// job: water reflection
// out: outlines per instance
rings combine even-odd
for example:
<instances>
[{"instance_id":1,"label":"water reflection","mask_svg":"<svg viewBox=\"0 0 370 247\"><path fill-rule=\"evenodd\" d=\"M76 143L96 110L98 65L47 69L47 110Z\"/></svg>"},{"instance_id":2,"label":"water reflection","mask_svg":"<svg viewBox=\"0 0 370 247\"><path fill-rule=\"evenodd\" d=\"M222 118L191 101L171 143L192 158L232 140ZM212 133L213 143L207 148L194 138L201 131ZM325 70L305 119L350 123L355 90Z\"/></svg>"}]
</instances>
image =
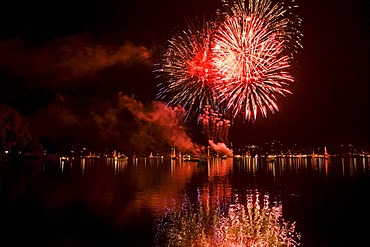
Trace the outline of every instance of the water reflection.
<instances>
[{"instance_id":1,"label":"water reflection","mask_svg":"<svg viewBox=\"0 0 370 247\"><path fill-rule=\"evenodd\" d=\"M271 202L268 193L262 194L257 190L248 192L246 195L238 194L234 194L230 203L224 200L217 200L213 204L213 200L209 200L209 195L201 195L199 191L197 200L193 203L187 194L184 195L184 199L182 204L169 207L165 215L156 220L157 232L155 238L155 242L157 246L295 246L299 245L301 236L295 227L295 224L284 220L282 216L282 201L277 201Z\"/></svg>"},{"instance_id":2,"label":"water reflection","mask_svg":"<svg viewBox=\"0 0 370 247\"><path fill-rule=\"evenodd\" d=\"M112 246L124 237L123 246L151 246L155 238L156 245L194 245L213 246L242 245L246 246L254 244L260 246L264 244L277 245L278 241L293 245L315 238L319 235L320 239L307 246L324 246L316 244L323 239L329 238L336 230L353 229L353 220L367 217L348 217L348 221L342 221L349 212L367 213L362 199L368 197L368 179L360 180L370 174L369 157L352 157L346 156L327 159L306 157L278 157L271 159L260 157L231 158L227 159L214 158L203 164L181 160L138 158L131 158L124 160L90 158L69 160L58 159L47 163L41 160L26 160L22 163L6 164L0 165L0 204L1 225L11 225L16 230L24 221L29 223L23 232L12 231L9 238L17 239L18 234L30 231L33 236L50 236L42 233L45 229L55 241L62 239L67 243L79 245L72 241L77 238L86 238L88 243L95 241L96 232L102 232L100 246L111 246L103 243L113 236L118 238L111 240ZM146 244L141 244L143 232L147 233ZM91 229L91 221L95 222L95 233ZM67 221L69 226L77 226L71 229L64 228ZM51 246L50 242L44 242L40 246ZM42 227L37 227L40 221L44 222ZM359 216L361 213L352 213L351 216ZM156 232L152 227L155 219ZM347 208L359 209L348 211Z\"/></svg>"},{"instance_id":3,"label":"water reflection","mask_svg":"<svg viewBox=\"0 0 370 247\"><path fill-rule=\"evenodd\" d=\"M345 158L341 158L341 162L342 172L343 177L352 177L357 176L357 175L370 170L369 163L369 159L368 157L358 158L352 157L349 157Z\"/></svg>"},{"instance_id":4,"label":"water reflection","mask_svg":"<svg viewBox=\"0 0 370 247\"><path fill-rule=\"evenodd\" d=\"M69 197L71 202L74 197L91 199L91 194L94 195L95 205L101 205L105 208L114 208L115 222L120 225L128 215L137 215L144 209L153 213L164 212L167 206L173 204L173 199L190 185L212 191L208 195L211 201L219 197L231 198L234 194L233 190L266 186L275 190L284 181L302 176L308 177L316 176L325 179L355 177L370 171L368 158L343 157L332 159L301 157L290 158L286 157L277 158L271 161L260 157L248 157L239 159L227 159L213 158L206 165L198 166L196 162L189 162L182 160L138 158L125 160L103 159L85 159L69 161L59 160L59 170L62 174L71 175L69 179L62 177L49 186L49 190L55 187L59 190L64 189L63 197ZM81 190L68 191L72 183Z\"/></svg>"},{"instance_id":5,"label":"water reflection","mask_svg":"<svg viewBox=\"0 0 370 247\"><path fill-rule=\"evenodd\" d=\"M237 159L234 160L235 167L238 171L242 171L252 176L259 176L269 174L275 179L288 175L320 174L327 177L332 176L352 177L360 175L370 171L369 162L369 158L365 157L336 157L328 159L324 158L298 157L280 157L269 160L265 158L246 157Z\"/></svg>"},{"instance_id":6,"label":"water reflection","mask_svg":"<svg viewBox=\"0 0 370 247\"><path fill-rule=\"evenodd\" d=\"M268 174L272 175L274 179L289 174L293 174L298 175L312 173L322 174L326 176L336 176L340 174L343 177L353 177L366 172L370 171L369 162L370 157L335 157L330 159L324 158L298 157L280 157L270 160L266 158L250 157L232 159L230 158L226 159L214 158L209 160L208 164L204 167L200 167L198 170L204 169L210 177L224 174L230 172L231 174L234 168L240 171L246 172L248 175L257 176ZM117 175L124 173L127 167L138 169L138 165L143 165L147 168L152 167L152 168L170 164L170 170L173 176L178 172L183 172L184 167L190 165L195 168L194 162L187 162L183 160L156 159L140 158L125 159L119 160L111 158L104 159L107 166ZM97 163L101 163L102 160L97 159L81 158L83 159L69 160L59 159L59 168L62 173L68 172L74 166L78 163L81 174L84 174L88 167L93 168L90 164Z\"/></svg>"}]
</instances>

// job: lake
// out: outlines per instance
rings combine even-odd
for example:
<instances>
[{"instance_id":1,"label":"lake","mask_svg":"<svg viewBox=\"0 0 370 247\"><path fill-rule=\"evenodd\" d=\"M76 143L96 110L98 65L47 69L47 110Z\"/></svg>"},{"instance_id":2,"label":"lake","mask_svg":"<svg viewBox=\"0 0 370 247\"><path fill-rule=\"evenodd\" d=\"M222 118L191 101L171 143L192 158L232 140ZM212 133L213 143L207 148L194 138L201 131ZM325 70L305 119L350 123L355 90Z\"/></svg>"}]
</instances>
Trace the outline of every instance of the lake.
<instances>
[{"instance_id":1,"label":"lake","mask_svg":"<svg viewBox=\"0 0 370 247\"><path fill-rule=\"evenodd\" d=\"M19 161L5 162L0 165L0 246L215 246L358 246L369 241L370 231L368 225L370 218L370 174L369 157L346 157L326 158L282 157L269 161L264 158L250 157L219 159L213 158L205 164L177 159L163 158L130 158L118 161L111 158L62 160L58 159L49 161L33 159Z\"/></svg>"}]
</instances>

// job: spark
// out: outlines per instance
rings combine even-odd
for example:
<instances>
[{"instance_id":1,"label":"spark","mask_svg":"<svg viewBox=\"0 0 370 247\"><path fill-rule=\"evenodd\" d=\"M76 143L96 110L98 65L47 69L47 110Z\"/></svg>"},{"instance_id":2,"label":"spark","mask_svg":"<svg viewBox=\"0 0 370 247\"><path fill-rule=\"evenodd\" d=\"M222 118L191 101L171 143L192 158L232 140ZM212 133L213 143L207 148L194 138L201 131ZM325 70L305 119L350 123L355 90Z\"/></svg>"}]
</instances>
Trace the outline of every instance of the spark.
<instances>
[{"instance_id":1,"label":"spark","mask_svg":"<svg viewBox=\"0 0 370 247\"><path fill-rule=\"evenodd\" d=\"M266 118L268 110L273 113L278 112L277 96L284 96L292 92L287 88L294 80L289 71L291 64L292 57L290 48L292 27L289 20L286 16L286 10L282 3L272 4L270 0L251 1L247 3L239 0L232 4L228 1L223 1L224 6L223 19L214 36L215 49L213 58L215 66L219 73L219 77L215 84L220 103L224 103L226 110L231 110L233 118L242 113L247 120L256 119L259 112Z\"/></svg>"},{"instance_id":2,"label":"spark","mask_svg":"<svg viewBox=\"0 0 370 247\"><path fill-rule=\"evenodd\" d=\"M211 56L212 56L211 43L211 34L212 24L204 21L198 25L189 24L186 30L179 32L169 40L169 45L162 62L161 67L158 71L160 75L167 79L164 83L159 84L160 89L157 98L164 99L170 97L168 105L172 106L179 105L183 107L186 111L187 115L193 110L200 111L204 106L209 105L216 106L216 97L214 90L213 81L215 70L214 72Z\"/></svg>"},{"instance_id":3,"label":"spark","mask_svg":"<svg viewBox=\"0 0 370 247\"><path fill-rule=\"evenodd\" d=\"M189 24L187 29L176 34L170 41L159 71L166 80L160 86L158 97L163 100L167 99L170 106L181 105L189 114L194 110L199 113L205 106L209 105L217 111L230 114L233 119L242 114L245 120L256 120L259 114L266 117L269 112L274 113L279 110L278 103L279 98L292 93L288 87L295 81L290 72L294 55L301 47L301 40L302 34L298 31L301 21L293 12L291 4L287 4L283 2L274 3L270 0L222 0L222 9L218 11L217 21L209 22L202 22L199 26Z\"/></svg>"}]
</instances>

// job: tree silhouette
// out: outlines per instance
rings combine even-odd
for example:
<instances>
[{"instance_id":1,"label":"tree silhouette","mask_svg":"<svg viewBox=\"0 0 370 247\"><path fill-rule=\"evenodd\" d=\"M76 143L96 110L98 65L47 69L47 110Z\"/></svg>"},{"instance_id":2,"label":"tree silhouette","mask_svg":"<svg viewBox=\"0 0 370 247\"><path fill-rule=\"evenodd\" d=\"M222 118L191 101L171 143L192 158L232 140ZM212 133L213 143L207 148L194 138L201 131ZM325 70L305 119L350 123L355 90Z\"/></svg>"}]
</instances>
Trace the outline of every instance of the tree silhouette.
<instances>
[{"instance_id":1,"label":"tree silhouette","mask_svg":"<svg viewBox=\"0 0 370 247\"><path fill-rule=\"evenodd\" d=\"M9 106L4 104L0 104L0 155L2 155L7 151L10 153L15 154L21 151L31 142L32 138L30 133L28 129L28 123L16 110Z\"/></svg>"}]
</instances>

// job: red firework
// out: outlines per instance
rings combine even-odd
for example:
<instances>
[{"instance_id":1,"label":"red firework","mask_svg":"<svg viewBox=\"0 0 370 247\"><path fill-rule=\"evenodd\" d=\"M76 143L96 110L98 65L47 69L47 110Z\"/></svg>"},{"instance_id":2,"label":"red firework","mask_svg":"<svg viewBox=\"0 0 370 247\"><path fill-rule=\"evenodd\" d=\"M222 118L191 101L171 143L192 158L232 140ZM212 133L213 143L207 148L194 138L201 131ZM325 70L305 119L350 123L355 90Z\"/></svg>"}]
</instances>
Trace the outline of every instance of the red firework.
<instances>
[{"instance_id":1,"label":"red firework","mask_svg":"<svg viewBox=\"0 0 370 247\"><path fill-rule=\"evenodd\" d=\"M170 97L169 105L181 104L189 113L194 107L199 112L206 104L219 109L224 112L230 111L233 118L243 115L246 120L255 120L259 114L266 116L269 111L273 113L278 111L277 101L279 96L283 96L291 93L288 87L294 80L289 72L294 52L300 47L300 39L301 35L296 28L300 23L299 18L292 18L290 7L281 2L274 4L269 0L237 0L233 1L223 0L223 8L217 22L207 23L200 29L190 28L171 39L168 51L165 56L161 71L168 79L162 86L159 94L160 98Z\"/></svg>"},{"instance_id":2,"label":"red firework","mask_svg":"<svg viewBox=\"0 0 370 247\"><path fill-rule=\"evenodd\" d=\"M186 110L188 115L194 109L199 112L206 105L210 105L215 106L217 97L214 91L214 85L215 71L213 64L211 44L211 24L204 22L198 27L189 24L187 30L179 32L169 41L169 46L159 70L160 75L167 79L165 82L159 85L160 89L158 94L158 98L165 99L169 98L168 104L172 106L180 105Z\"/></svg>"}]
</instances>

